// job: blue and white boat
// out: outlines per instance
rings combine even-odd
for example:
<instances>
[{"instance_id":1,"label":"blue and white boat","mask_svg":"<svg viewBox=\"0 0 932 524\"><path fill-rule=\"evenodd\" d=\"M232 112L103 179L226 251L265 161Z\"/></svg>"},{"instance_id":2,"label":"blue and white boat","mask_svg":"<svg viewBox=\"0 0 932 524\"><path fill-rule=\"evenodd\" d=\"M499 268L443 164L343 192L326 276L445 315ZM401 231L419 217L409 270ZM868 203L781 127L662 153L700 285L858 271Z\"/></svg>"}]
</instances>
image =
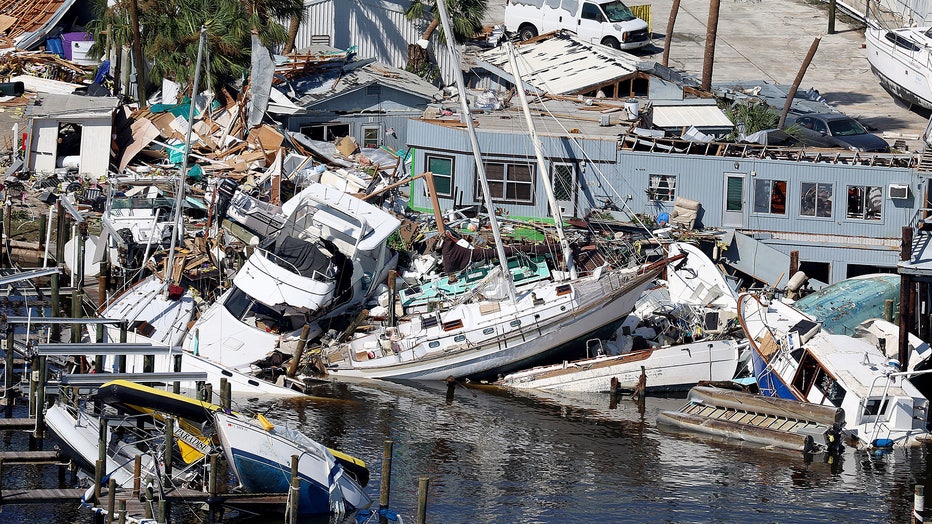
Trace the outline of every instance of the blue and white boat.
<instances>
[{"instance_id":1,"label":"blue and white boat","mask_svg":"<svg viewBox=\"0 0 932 524\"><path fill-rule=\"evenodd\" d=\"M858 447L912 446L927 442L932 438L927 428L929 402L908 379L913 372L900 370L899 363L890 359L868 339L828 333L818 320L779 300L767 301L756 295L746 293L738 297L738 317L752 349L751 357L760 392L767 396L791 399L843 409L845 414L845 431Z\"/></svg>"},{"instance_id":2,"label":"blue and white boat","mask_svg":"<svg viewBox=\"0 0 932 524\"><path fill-rule=\"evenodd\" d=\"M261 416L254 419L218 411L213 413L216 431L223 445L225 455L244 491L252 493L280 493L289 491L291 475L291 456L298 456L298 474L300 478L299 515L339 514L368 508L372 501L359 484L343 468L331 452L324 446L300 432L287 427L272 424Z\"/></svg>"}]
</instances>

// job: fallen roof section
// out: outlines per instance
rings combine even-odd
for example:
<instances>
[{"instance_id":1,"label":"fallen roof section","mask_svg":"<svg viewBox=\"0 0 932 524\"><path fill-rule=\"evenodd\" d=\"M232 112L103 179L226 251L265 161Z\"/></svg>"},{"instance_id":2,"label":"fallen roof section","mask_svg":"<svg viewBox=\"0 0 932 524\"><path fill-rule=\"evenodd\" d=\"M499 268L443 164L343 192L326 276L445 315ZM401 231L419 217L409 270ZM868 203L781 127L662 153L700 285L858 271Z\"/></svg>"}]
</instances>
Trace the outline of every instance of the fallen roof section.
<instances>
[{"instance_id":1,"label":"fallen roof section","mask_svg":"<svg viewBox=\"0 0 932 524\"><path fill-rule=\"evenodd\" d=\"M598 44L586 43L574 35L563 33L556 33L548 37L541 37L515 46L522 70L526 72L524 83L551 94L573 94L590 90L611 81L631 76L638 72L642 61L631 54ZM505 45L478 54L477 67L485 69L515 83Z\"/></svg>"},{"instance_id":2,"label":"fallen roof section","mask_svg":"<svg viewBox=\"0 0 932 524\"><path fill-rule=\"evenodd\" d=\"M64 16L76 0L0 0L0 32L5 26L7 34L5 38L0 38L0 47L18 47L22 49L29 49L39 44Z\"/></svg>"}]
</instances>

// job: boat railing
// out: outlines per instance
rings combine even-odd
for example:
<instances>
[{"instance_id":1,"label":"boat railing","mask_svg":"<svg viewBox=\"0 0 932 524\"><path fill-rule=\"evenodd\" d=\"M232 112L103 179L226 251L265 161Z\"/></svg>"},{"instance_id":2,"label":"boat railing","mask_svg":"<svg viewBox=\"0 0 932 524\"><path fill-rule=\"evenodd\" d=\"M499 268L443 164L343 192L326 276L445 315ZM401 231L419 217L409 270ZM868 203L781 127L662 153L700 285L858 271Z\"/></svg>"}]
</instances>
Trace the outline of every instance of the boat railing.
<instances>
[{"instance_id":1,"label":"boat railing","mask_svg":"<svg viewBox=\"0 0 932 524\"><path fill-rule=\"evenodd\" d=\"M893 372L875 376L871 383L866 396L861 399L858 407L860 416L863 416L869 402L879 379L886 379L883 386L883 390L873 423L874 427L871 437L868 443L875 443L880 436L882 429L886 428L886 436L889 437L892 430L887 424L890 420L892 410L887 410L886 405L891 396L889 390L896 378L908 379L914 376L922 375L932 373L932 370L922 370L918 371Z\"/></svg>"},{"instance_id":2,"label":"boat railing","mask_svg":"<svg viewBox=\"0 0 932 524\"><path fill-rule=\"evenodd\" d=\"M331 277L317 270L313 270L310 275L309 273L300 271L294 264L277 255L273 252L263 248L255 247L255 252L262 254L265 258L297 275L305 277L309 277L314 280L325 283L332 283L334 279Z\"/></svg>"}]
</instances>

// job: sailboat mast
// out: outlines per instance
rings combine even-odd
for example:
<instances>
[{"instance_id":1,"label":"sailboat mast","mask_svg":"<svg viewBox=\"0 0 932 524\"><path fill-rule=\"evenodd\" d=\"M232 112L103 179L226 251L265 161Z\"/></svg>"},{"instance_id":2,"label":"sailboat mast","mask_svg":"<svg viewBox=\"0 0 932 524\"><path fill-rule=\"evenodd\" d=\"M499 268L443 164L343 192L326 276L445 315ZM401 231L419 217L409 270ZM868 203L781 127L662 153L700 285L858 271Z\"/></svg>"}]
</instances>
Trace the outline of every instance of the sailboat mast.
<instances>
[{"instance_id":1,"label":"sailboat mast","mask_svg":"<svg viewBox=\"0 0 932 524\"><path fill-rule=\"evenodd\" d=\"M164 278L166 282L178 284L172 281L172 276L174 269L175 250L180 230L184 197L185 179L188 168L191 145L191 138L194 122L197 91L200 79L203 49L206 37L207 26L202 24L200 32L195 73L192 89L183 158L174 208L174 217L168 261Z\"/></svg>"},{"instance_id":2,"label":"sailboat mast","mask_svg":"<svg viewBox=\"0 0 932 524\"><path fill-rule=\"evenodd\" d=\"M514 77L516 88L526 121L538 164L539 177L545 188L551 212L554 218L557 234L563 254L564 262L571 278L575 279L577 275L571 249L564 233L562 214L556 200L551 180L547 169L547 165L543 155L543 150L532 119L518 63L516 49L511 41L505 43Z\"/></svg>"},{"instance_id":3,"label":"sailboat mast","mask_svg":"<svg viewBox=\"0 0 932 524\"><path fill-rule=\"evenodd\" d=\"M464 80L461 67L461 61L458 55L454 33L452 32L446 7L445 0L436 0L439 13L446 40L446 44L454 64L455 81L457 86L462 113L464 117L473 152L477 173L482 189L484 202L488 212L493 235L500 264L507 282L509 298L514 302L516 293L505 253L501 234L495 213L479 145L471 113L468 106Z\"/></svg>"}]
</instances>

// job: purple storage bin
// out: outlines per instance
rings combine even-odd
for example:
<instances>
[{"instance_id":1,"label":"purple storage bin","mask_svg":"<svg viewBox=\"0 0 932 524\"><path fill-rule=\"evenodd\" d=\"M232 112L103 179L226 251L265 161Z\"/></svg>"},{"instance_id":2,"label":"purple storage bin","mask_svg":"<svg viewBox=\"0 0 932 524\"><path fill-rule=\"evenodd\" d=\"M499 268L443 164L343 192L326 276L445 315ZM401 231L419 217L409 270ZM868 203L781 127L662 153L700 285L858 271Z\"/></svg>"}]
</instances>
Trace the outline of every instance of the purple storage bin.
<instances>
[{"instance_id":1,"label":"purple storage bin","mask_svg":"<svg viewBox=\"0 0 932 524\"><path fill-rule=\"evenodd\" d=\"M63 44L64 58L68 60L73 60L72 51L72 42L77 41L90 41L94 39L89 33L83 32L71 32L61 34Z\"/></svg>"}]
</instances>

